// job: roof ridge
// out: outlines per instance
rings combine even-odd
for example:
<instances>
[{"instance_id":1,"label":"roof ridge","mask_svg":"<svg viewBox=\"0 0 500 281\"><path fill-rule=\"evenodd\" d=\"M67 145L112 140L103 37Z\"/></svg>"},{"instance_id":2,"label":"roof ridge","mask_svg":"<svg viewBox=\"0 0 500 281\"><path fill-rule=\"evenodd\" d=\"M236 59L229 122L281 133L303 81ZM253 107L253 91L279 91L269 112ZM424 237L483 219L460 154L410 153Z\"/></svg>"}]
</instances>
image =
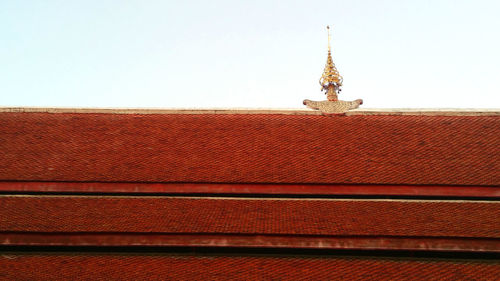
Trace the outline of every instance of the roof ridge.
<instances>
[{"instance_id":1,"label":"roof ridge","mask_svg":"<svg viewBox=\"0 0 500 281\"><path fill-rule=\"evenodd\" d=\"M120 114L274 114L297 115L321 115L321 112L308 109L288 108L124 108L102 107L0 107L0 113L13 112L42 113L97 113ZM365 108L361 109L357 109L347 112L346 115L423 115L458 116L500 116L500 108Z\"/></svg>"}]
</instances>

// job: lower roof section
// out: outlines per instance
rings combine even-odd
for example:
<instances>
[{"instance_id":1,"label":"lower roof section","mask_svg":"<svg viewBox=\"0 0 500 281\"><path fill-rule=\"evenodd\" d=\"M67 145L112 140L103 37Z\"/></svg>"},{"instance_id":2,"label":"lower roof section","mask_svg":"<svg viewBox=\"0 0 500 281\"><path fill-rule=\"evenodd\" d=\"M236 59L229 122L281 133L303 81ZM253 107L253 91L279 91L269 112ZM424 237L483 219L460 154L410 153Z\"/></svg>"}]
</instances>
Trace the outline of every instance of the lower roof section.
<instances>
[{"instance_id":1,"label":"lower roof section","mask_svg":"<svg viewBox=\"0 0 500 281\"><path fill-rule=\"evenodd\" d=\"M500 274L500 264L494 261L469 261L405 259L340 257L323 258L305 257L203 256L130 255L116 254L52 254L47 255L39 254L8 254L0 255L0 278L10 280L91 280L95 279L110 280L281 280L444 280L496 280Z\"/></svg>"},{"instance_id":2,"label":"lower roof section","mask_svg":"<svg viewBox=\"0 0 500 281\"><path fill-rule=\"evenodd\" d=\"M138 197L68 196L0 196L0 244L14 246L81 246L85 245L104 246L172 246L304 248L459 251L500 252L500 203L488 201L371 200L210 198Z\"/></svg>"},{"instance_id":3,"label":"lower roof section","mask_svg":"<svg viewBox=\"0 0 500 281\"><path fill-rule=\"evenodd\" d=\"M175 233L303 235L395 236L466 237L500 238L500 202L484 201L381 200L328 199L278 199L214 198L142 197L63 196L0 196L0 231L7 232L82 232Z\"/></svg>"}]
</instances>

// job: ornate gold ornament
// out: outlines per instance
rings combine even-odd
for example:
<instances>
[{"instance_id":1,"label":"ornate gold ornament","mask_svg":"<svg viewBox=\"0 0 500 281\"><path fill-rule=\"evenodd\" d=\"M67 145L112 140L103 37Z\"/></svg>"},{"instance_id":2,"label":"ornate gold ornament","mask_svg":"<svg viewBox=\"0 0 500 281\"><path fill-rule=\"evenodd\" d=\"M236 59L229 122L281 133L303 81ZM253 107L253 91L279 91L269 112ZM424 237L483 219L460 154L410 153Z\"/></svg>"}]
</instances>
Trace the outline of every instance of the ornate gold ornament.
<instances>
[{"instance_id":1,"label":"ornate gold ornament","mask_svg":"<svg viewBox=\"0 0 500 281\"><path fill-rule=\"evenodd\" d=\"M319 81L321 87L321 91L324 91L327 96L327 101L312 101L307 99L303 101L303 104L312 109L319 110L325 114L333 114L344 113L352 109L358 108L363 102L360 98L354 101L344 101L338 100L338 94L340 93L343 79L336 68L331 55L331 44L330 27L327 25L328 37L328 52L327 61L322 75Z\"/></svg>"},{"instance_id":2,"label":"ornate gold ornament","mask_svg":"<svg viewBox=\"0 0 500 281\"><path fill-rule=\"evenodd\" d=\"M328 101L338 101L338 94L341 90L342 83L343 79L336 68L335 64L333 62L331 55L331 45L330 43L331 39L330 32L330 28L331 27L327 26L328 36L328 52L327 61L325 66L324 71L319 81L321 87L321 91L326 91Z\"/></svg>"}]
</instances>

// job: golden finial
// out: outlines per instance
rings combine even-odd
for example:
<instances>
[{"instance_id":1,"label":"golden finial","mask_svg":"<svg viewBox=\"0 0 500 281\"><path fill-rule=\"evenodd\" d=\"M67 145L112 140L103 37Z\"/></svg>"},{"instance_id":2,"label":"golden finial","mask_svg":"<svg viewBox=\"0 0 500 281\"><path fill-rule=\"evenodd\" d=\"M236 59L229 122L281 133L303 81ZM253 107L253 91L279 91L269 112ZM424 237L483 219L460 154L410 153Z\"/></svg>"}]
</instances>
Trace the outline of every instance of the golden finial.
<instances>
[{"instance_id":1,"label":"golden finial","mask_svg":"<svg viewBox=\"0 0 500 281\"><path fill-rule=\"evenodd\" d=\"M340 88L342 85L343 78L340 75L336 68L331 56L330 33L330 28L331 27L327 26L328 36L328 55L327 60L324 71L319 81L319 82L322 87L322 91L324 90L326 91L327 99L330 101L337 101L338 99L337 95L341 90Z\"/></svg>"},{"instance_id":2,"label":"golden finial","mask_svg":"<svg viewBox=\"0 0 500 281\"><path fill-rule=\"evenodd\" d=\"M358 108L363 102L362 98L352 101L346 101L338 100L337 96L341 89L343 78L339 74L334 64L331 56L330 33L330 27L327 25L328 37L328 56L324 71L319 81L323 91L325 89L328 100L317 101L306 99L303 102L308 108L321 111L324 115L339 114L343 114L350 110Z\"/></svg>"}]
</instances>

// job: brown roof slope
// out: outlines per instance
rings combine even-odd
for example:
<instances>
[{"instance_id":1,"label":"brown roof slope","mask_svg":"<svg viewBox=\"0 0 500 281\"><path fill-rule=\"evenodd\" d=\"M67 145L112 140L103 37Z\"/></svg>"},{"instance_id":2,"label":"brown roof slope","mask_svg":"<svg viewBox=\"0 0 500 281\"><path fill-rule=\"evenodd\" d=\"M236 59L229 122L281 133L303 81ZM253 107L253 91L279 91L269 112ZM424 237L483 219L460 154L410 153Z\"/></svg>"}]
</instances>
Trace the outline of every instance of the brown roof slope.
<instances>
[{"instance_id":1,"label":"brown roof slope","mask_svg":"<svg viewBox=\"0 0 500 281\"><path fill-rule=\"evenodd\" d=\"M1 277L11 280L92 280L96 279L109 280L267 280L496 280L500 274L500 265L496 262L474 261L457 261L401 259L354 258L276 257L265 257L211 256L199 257L195 256L131 255L110 254L104 255L93 254L81 256L58 254L46 255L18 255L12 254L0 256Z\"/></svg>"},{"instance_id":2,"label":"brown roof slope","mask_svg":"<svg viewBox=\"0 0 500 281\"><path fill-rule=\"evenodd\" d=\"M236 114L137 114L17 113L1 112L0 117L0 180L41 181L159 182L280 183L334 183L478 185L498 185L500 181L500 116L420 116L362 115L329 117L310 115Z\"/></svg>"},{"instance_id":3,"label":"brown roof slope","mask_svg":"<svg viewBox=\"0 0 500 281\"><path fill-rule=\"evenodd\" d=\"M165 233L250 234L316 235L337 236L347 235L356 236L403 236L500 238L500 203L429 201L328 200L316 199L303 200L295 199L228 199L121 197L74 197L1 196L0 201L0 232L106 232Z\"/></svg>"}]
</instances>

